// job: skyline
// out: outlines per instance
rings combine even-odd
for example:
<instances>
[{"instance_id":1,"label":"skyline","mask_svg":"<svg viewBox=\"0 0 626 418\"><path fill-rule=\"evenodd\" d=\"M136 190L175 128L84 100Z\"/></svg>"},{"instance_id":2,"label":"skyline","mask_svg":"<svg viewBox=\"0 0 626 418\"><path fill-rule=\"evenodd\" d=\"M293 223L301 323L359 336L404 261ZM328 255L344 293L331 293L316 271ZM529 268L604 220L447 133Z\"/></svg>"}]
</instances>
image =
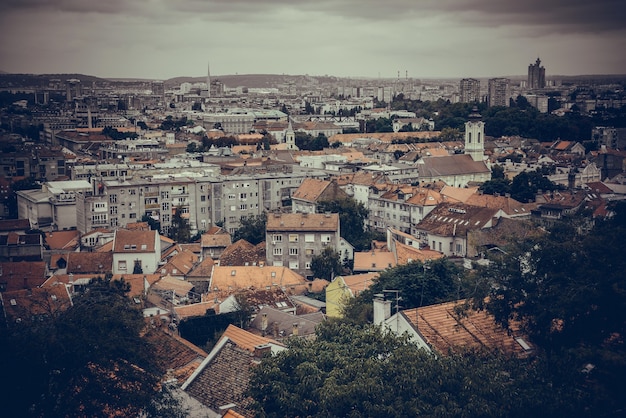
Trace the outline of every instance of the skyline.
<instances>
[{"instance_id":1,"label":"skyline","mask_svg":"<svg viewBox=\"0 0 626 418\"><path fill-rule=\"evenodd\" d=\"M547 3L536 0L511 4L495 0L425 0L418 5L410 0L393 0L386 2L347 0L291 3L285 0L208 0L184 0L171 4L162 0L126 2L122 0L99 2L92 0L9 0L0 4L0 70L12 73L80 73L106 78L167 79L180 76L204 77L209 60L212 75L249 74L331 75L339 77L426 78L478 78L525 75L529 64L540 57L547 75L626 74L626 57L620 52L626 48L626 27L621 20L619 1L611 0L594 2L557 0Z\"/></svg>"}]
</instances>

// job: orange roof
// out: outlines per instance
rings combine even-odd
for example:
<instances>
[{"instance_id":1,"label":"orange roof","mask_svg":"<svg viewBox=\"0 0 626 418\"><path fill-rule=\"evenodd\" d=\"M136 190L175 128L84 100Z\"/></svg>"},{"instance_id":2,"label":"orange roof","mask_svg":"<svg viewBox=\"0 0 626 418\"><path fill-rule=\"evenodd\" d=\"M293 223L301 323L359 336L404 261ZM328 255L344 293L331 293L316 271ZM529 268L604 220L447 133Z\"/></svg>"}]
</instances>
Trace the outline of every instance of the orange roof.
<instances>
[{"instance_id":1,"label":"orange roof","mask_svg":"<svg viewBox=\"0 0 626 418\"><path fill-rule=\"evenodd\" d=\"M203 316L206 315L207 311L215 308L215 304L212 300L211 302L203 302L186 305L179 306L175 306L174 310L176 314L181 320L186 318Z\"/></svg>"},{"instance_id":2,"label":"orange roof","mask_svg":"<svg viewBox=\"0 0 626 418\"><path fill-rule=\"evenodd\" d=\"M339 214L335 213L325 214L309 213L311 214L295 213L276 213L267 216L266 231L323 231L334 232L339 230Z\"/></svg>"},{"instance_id":3,"label":"orange roof","mask_svg":"<svg viewBox=\"0 0 626 418\"><path fill-rule=\"evenodd\" d=\"M272 339L257 335L256 335L230 324L224 332L220 340L228 338L240 348L244 349L253 353L256 346L272 343L270 344L283 345Z\"/></svg>"},{"instance_id":4,"label":"orange roof","mask_svg":"<svg viewBox=\"0 0 626 418\"><path fill-rule=\"evenodd\" d=\"M289 287L294 286L305 285L306 281L302 276L283 266L215 266L212 274L210 291L218 290L225 291L229 289L233 292L242 289L261 289L276 286Z\"/></svg>"},{"instance_id":5,"label":"orange roof","mask_svg":"<svg viewBox=\"0 0 626 418\"><path fill-rule=\"evenodd\" d=\"M117 253L138 253L155 252L155 238L158 233L157 231L147 230L130 230L120 229L115 231L115 234L113 251Z\"/></svg>"},{"instance_id":6,"label":"orange roof","mask_svg":"<svg viewBox=\"0 0 626 418\"><path fill-rule=\"evenodd\" d=\"M324 191L331 183L330 181L322 180L314 178L305 178L297 189L292 193L292 198L306 200L306 201L315 202L321 195Z\"/></svg>"},{"instance_id":7,"label":"orange roof","mask_svg":"<svg viewBox=\"0 0 626 418\"><path fill-rule=\"evenodd\" d=\"M402 311L402 315L417 329L429 345L441 353L446 354L455 348L462 347L473 347L500 350L503 354L519 355L523 356L529 352L515 338L522 338L518 326L512 323L512 335L503 328L495 323L495 319L485 311L468 310L465 315L459 315L455 309L464 303L464 301L454 301L445 303L433 305ZM531 345L524 340L525 344Z\"/></svg>"},{"instance_id":8,"label":"orange roof","mask_svg":"<svg viewBox=\"0 0 626 418\"><path fill-rule=\"evenodd\" d=\"M367 271L371 272L378 271L382 271L396 266L396 260L394 254L389 251L372 250L374 251L356 252L354 254L354 271Z\"/></svg>"},{"instance_id":9,"label":"orange roof","mask_svg":"<svg viewBox=\"0 0 626 418\"><path fill-rule=\"evenodd\" d=\"M50 248L51 250L58 249L72 249L77 247L78 245L79 232L76 230L71 230L69 231L55 231L47 232L45 237L46 243Z\"/></svg>"},{"instance_id":10,"label":"orange roof","mask_svg":"<svg viewBox=\"0 0 626 418\"><path fill-rule=\"evenodd\" d=\"M375 273L367 273L352 275L345 276L341 276L341 278L347 287L349 288L353 295L357 295L360 292L369 288L373 282L373 280L379 276L379 273L373 272Z\"/></svg>"}]
</instances>

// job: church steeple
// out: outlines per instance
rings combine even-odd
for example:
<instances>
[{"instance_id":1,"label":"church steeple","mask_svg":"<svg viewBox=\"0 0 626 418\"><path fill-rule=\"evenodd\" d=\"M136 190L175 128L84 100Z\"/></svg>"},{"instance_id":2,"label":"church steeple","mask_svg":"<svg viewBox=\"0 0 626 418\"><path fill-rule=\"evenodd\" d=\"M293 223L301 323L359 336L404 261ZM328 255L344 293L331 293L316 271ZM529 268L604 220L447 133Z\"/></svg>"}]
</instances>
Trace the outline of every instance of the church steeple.
<instances>
[{"instance_id":1,"label":"church steeple","mask_svg":"<svg viewBox=\"0 0 626 418\"><path fill-rule=\"evenodd\" d=\"M288 117L288 121L289 121L287 129L285 133L285 142L287 146L287 149L292 150L298 150L298 148L295 143L295 132L293 129L292 125L291 118Z\"/></svg>"},{"instance_id":2,"label":"church steeple","mask_svg":"<svg viewBox=\"0 0 626 418\"><path fill-rule=\"evenodd\" d=\"M478 108L474 106L468 120L465 124L465 154L469 154L474 161L484 161L484 123L481 119L482 117L478 112Z\"/></svg>"}]
</instances>

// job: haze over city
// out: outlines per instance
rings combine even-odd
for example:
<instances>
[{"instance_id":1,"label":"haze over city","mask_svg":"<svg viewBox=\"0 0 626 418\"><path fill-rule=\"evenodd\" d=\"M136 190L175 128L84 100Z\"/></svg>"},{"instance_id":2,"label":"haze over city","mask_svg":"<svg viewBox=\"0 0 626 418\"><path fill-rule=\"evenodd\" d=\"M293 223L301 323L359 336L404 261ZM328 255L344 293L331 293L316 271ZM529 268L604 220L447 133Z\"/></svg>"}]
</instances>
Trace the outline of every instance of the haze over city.
<instances>
[{"instance_id":1,"label":"haze over city","mask_svg":"<svg viewBox=\"0 0 626 418\"><path fill-rule=\"evenodd\" d=\"M0 4L0 70L13 73L80 73L109 78L142 78L165 79L178 76L202 76L210 62L212 74L298 74L394 78L398 76L418 78L491 77L524 74L529 63L540 57L550 75L603 74L626 74L626 31L618 1L530 1L510 3L496 0L430 1L393 0L382 2L356 0L296 2L280 0L202 1L108 1L82 0L20 1L8 0Z\"/></svg>"}]
</instances>

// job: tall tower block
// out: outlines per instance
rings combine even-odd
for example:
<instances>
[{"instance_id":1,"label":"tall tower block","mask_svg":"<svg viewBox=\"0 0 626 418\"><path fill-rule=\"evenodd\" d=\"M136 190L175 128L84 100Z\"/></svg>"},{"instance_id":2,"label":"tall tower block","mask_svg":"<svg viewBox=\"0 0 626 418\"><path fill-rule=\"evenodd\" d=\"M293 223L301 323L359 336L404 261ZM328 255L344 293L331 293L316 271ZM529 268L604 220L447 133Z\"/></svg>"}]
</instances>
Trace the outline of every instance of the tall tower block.
<instances>
[{"instance_id":1,"label":"tall tower block","mask_svg":"<svg viewBox=\"0 0 626 418\"><path fill-rule=\"evenodd\" d=\"M484 123L481 119L482 117L478 112L477 107L474 107L471 114L469 115L469 119L465 124L465 154L469 154L474 161L484 161Z\"/></svg>"}]
</instances>

